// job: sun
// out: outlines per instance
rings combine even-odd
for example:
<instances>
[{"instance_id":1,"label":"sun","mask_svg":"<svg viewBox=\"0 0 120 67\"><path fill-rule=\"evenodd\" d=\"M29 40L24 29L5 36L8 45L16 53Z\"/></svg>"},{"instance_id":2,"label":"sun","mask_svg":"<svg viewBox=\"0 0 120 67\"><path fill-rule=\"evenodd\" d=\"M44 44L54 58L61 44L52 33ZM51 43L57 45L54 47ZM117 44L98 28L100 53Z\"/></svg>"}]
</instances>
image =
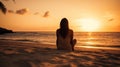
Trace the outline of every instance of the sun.
<instances>
[{"instance_id":1,"label":"sun","mask_svg":"<svg viewBox=\"0 0 120 67\"><path fill-rule=\"evenodd\" d=\"M81 18L83 19L79 19L80 28L84 31L90 32L97 31L100 26L100 22L98 20L91 18Z\"/></svg>"}]
</instances>

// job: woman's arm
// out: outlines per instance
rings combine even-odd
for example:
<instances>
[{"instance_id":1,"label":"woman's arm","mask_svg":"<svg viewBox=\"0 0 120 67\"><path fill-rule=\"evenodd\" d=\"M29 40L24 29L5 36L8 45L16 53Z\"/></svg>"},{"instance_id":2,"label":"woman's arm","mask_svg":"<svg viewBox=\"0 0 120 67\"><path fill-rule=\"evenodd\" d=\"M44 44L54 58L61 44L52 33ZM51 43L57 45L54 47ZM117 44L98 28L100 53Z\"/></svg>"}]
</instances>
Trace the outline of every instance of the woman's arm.
<instances>
[{"instance_id":1,"label":"woman's arm","mask_svg":"<svg viewBox=\"0 0 120 67\"><path fill-rule=\"evenodd\" d=\"M74 51L74 45L75 45L73 41L73 38L74 34L72 29L71 32L71 37L70 35L71 39L71 43L70 41L72 47L72 51Z\"/></svg>"},{"instance_id":2,"label":"woman's arm","mask_svg":"<svg viewBox=\"0 0 120 67\"><path fill-rule=\"evenodd\" d=\"M70 30L70 32L71 36L70 34L71 41L70 42L72 46L73 42L73 30Z\"/></svg>"}]
</instances>

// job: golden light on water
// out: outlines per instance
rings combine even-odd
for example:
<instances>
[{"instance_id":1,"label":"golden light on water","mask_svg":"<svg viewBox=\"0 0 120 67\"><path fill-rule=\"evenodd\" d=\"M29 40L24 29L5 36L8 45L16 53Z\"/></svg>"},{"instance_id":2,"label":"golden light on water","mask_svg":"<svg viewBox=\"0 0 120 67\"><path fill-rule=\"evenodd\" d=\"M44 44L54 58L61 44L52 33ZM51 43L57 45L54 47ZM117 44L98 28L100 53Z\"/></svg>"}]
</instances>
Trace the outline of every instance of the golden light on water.
<instances>
[{"instance_id":1,"label":"golden light on water","mask_svg":"<svg viewBox=\"0 0 120 67\"><path fill-rule=\"evenodd\" d=\"M85 42L85 46L88 48L89 48L93 47L96 43L92 41L94 38L93 36L92 38L92 32L89 32L88 35L87 40L89 41Z\"/></svg>"},{"instance_id":2,"label":"golden light on water","mask_svg":"<svg viewBox=\"0 0 120 67\"><path fill-rule=\"evenodd\" d=\"M88 45L93 44L95 43L93 42L88 42L90 41L86 42L86 44L90 44Z\"/></svg>"}]
</instances>

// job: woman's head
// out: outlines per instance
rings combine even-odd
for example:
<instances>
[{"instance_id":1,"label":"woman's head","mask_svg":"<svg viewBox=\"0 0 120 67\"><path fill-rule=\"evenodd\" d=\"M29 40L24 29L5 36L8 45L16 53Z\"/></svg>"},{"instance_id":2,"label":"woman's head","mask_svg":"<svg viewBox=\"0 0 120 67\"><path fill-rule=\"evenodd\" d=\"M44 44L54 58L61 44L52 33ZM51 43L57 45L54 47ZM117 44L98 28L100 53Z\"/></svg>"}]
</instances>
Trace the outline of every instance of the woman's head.
<instances>
[{"instance_id":1,"label":"woman's head","mask_svg":"<svg viewBox=\"0 0 120 67\"><path fill-rule=\"evenodd\" d=\"M63 18L60 23L60 28L63 29L69 29L68 20L65 18Z\"/></svg>"},{"instance_id":2,"label":"woman's head","mask_svg":"<svg viewBox=\"0 0 120 67\"><path fill-rule=\"evenodd\" d=\"M69 27L68 20L65 18L63 18L60 23L60 33L63 38L65 38L68 33L69 29Z\"/></svg>"}]
</instances>

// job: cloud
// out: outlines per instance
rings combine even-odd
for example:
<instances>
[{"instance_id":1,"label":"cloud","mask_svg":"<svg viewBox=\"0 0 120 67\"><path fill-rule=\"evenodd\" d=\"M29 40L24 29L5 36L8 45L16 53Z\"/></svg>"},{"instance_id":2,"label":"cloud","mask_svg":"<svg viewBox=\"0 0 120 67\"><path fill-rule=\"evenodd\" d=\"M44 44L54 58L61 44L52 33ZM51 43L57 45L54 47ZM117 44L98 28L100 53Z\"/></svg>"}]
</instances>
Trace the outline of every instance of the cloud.
<instances>
[{"instance_id":1,"label":"cloud","mask_svg":"<svg viewBox=\"0 0 120 67\"><path fill-rule=\"evenodd\" d=\"M43 16L44 18L45 16L45 18L49 16L49 11L46 11Z\"/></svg>"},{"instance_id":2,"label":"cloud","mask_svg":"<svg viewBox=\"0 0 120 67\"><path fill-rule=\"evenodd\" d=\"M24 15L25 14L29 11L28 10L27 8L23 8L23 9L16 10L16 14Z\"/></svg>"},{"instance_id":3,"label":"cloud","mask_svg":"<svg viewBox=\"0 0 120 67\"><path fill-rule=\"evenodd\" d=\"M39 13L40 12L35 12L34 15L38 15Z\"/></svg>"},{"instance_id":4,"label":"cloud","mask_svg":"<svg viewBox=\"0 0 120 67\"><path fill-rule=\"evenodd\" d=\"M108 19L108 21L114 21L114 18L110 18L112 19Z\"/></svg>"},{"instance_id":5,"label":"cloud","mask_svg":"<svg viewBox=\"0 0 120 67\"><path fill-rule=\"evenodd\" d=\"M14 3L17 3L15 2L17 1L13 0Z\"/></svg>"},{"instance_id":6,"label":"cloud","mask_svg":"<svg viewBox=\"0 0 120 67\"><path fill-rule=\"evenodd\" d=\"M8 13L16 13L12 10L8 10Z\"/></svg>"},{"instance_id":7,"label":"cloud","mask_svg":"<svg viewBox=\"0 0 120 67\"><path fill-rule=\"evenodd\" d=\"M114 14L110 12L106 12L104 15L104 19L105 18L107 22L111 22L115 20L115 15Z\"/></svg>"}]
</instances>

